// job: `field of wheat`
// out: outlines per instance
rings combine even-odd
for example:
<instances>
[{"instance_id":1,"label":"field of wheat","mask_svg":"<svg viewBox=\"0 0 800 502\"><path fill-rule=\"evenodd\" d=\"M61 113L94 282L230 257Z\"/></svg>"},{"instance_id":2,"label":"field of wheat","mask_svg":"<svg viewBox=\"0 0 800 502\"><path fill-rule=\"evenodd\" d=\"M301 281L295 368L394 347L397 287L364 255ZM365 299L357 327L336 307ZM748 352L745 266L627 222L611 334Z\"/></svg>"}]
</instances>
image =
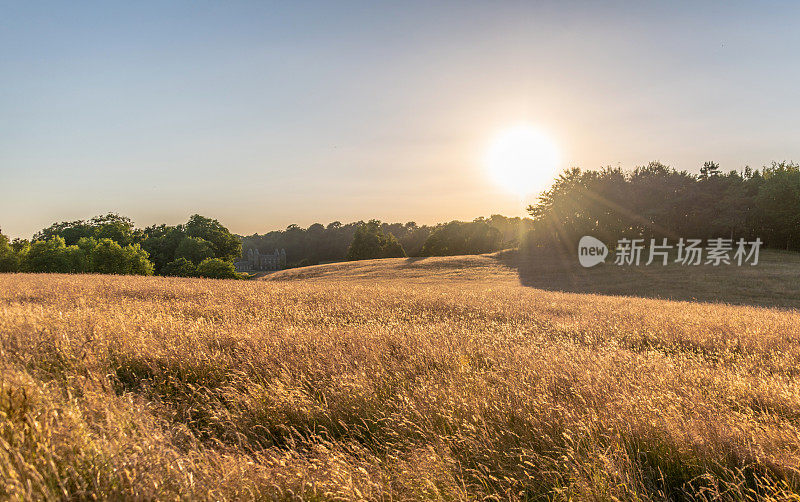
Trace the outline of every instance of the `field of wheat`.
<instances>
[{"instance_id":1,"label":"field of wheat","mask_svg":"<svg viewBox=\"0 0 800 502\"><path fill-rule=\"evenodd\" d=\"M0 274L0 499L315 500L757 500L798 500L800 483L800 312L788 310L553 292L523 286L513 270L488 257L385 260L281 272L259 281L222 281L179 278Z\"/></svg>"}]
</instances>

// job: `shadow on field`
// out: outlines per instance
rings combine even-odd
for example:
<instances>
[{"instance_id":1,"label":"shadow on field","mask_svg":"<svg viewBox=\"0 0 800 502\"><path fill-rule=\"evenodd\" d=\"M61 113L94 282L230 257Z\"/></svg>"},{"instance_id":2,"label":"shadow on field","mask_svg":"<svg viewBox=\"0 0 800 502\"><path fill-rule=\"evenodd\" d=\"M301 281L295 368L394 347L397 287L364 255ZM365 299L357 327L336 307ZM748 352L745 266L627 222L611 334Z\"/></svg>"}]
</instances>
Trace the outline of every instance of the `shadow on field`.
<instances>
[{"instance_id":1,"label":"shadow on field","mask_svg":"<svg viewBox=\"0 0 800 502\"><path fill-rule=\"evenodd\" d=\"M800 253L767 250L762 252L758 265L684 266L672 264L644 266L616 266L611 256L604 263L589 269L580 266L576 256L544 252L525 252L509 251L497 254L496 258L506 265L516 269L522 285L545 290L566 292L632 296L679 300L727 303L731 304L800 309Z\"/></svg>"}]
</instances>

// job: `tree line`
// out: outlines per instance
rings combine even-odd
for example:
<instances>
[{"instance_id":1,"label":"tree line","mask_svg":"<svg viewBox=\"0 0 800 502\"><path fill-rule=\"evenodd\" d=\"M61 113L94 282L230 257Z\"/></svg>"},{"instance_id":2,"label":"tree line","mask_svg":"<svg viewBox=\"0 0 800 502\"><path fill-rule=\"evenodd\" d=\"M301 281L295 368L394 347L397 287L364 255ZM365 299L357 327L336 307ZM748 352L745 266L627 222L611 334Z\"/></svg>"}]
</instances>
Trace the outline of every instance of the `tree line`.
<instances>
[{"instance_id":1,"label":"tree line","mask_svg":"<svg viewBox=\"0 0 800 502\"><path fill-rule=\"evenodd\" d=\"M304 229L296 225L290 225L286 229L242 237L243 250L256 249L263 253L270 253L277 249L285 249L289 267L303 266L335 261L408 256L414 257L485 253L518 246L532 226L532 219L517 217L511 218L500 215L493 215L488 218L479 218L470 222L454 221L432 225L419 225L415 222L389 223L377 220L361 221L344 224L338 221L323 225L317 222Z\"/></svg>"},{"instance_id":2,"label":"tree line","mask_svg":"<svg viewBox=\"0 0 800 502\"><path fill-rule=\"evenodd\" d=\"M519 246L572 250L582 235L592 235L610 243L620 238L760 238L766 247L800 251L800 165L793 162L774 162L763 169L722 172L717 162L705 162L698 175L676 170L656 161L628 172L610 166L596 171L573 168L562 173L528 210L532 218L508 218L497 214L469 222L453 221L432 226L371 220L343 224L337 221L324 225L316 223L304 229L297 225L260 235L236 236L216 220L194 214L186 224L136 228L129 218L112 213L88 219L56 223L36 233L31 240L9 239L0 232L0 272L97 273L238 278L233 262L250 248L266 253L285 248L290 267L335 261L391 257L478 254Z\"/></svg>"},{"instance_id":3,"label":"tree line","mask_svg":"<svg viewBox=\"0 0 800 502\"><path fill-rule=\"evenodd\" d=\"M35 272L90 273L182 276L218 278L238 278L232 262L241 254L241 241L216 220L194 214L186 224L177 226L155 225L141 229L136 228L130 218L112 213L85 220L67 221L54 224L36 233L31 240L17 239L11 241L0 233L0 272Z\"/></svg>"},{"instance_id":4,"label":"tree line","mask_svg":"<svg viewBox=\"0 0 800 502\"><path fill-rule=\"evenodd\" d=\"M531 220L497 215L468 222L454 221L431 226L413 223L386 223L375 220L348 223L332 222L326 226L316 223L305 229L293 224L285 230L244 237L233 234L217 220L194 214L186 224L173 226L161 224L137 229L130 218L112 213L84 220L58 222L38 232L30 239L9 239L0 232L0 272L40 272L124 274L222 278L241 278L232 263L251 247L266 253L283 248L291 260L288 265L293 267L333 261L410 256L427 256L484 253L518 245L522 236L530 227Z\"/></svg>"},{"instance_id":5,"label":"tree line","mask_svg":"<svg viewBox=\"0 0 800 502\"><path fill-rule=\"evenodd\" d=\"M524 243L533 247L557 247L572 250L582 235L592 235L607 242L613 242L620 238L743 238L752 240L758 237L769 247L790 250L800 250L800 165L792 162L775 162L758 170L747 167L741 171L722 172L717 162L705 162L698 175L676 170L659 162L652 162L628 172L609 167L598 170L584 170L573 168L562 173L528 210L533 219L533 229Z\"/></svg>"}]
</instances>

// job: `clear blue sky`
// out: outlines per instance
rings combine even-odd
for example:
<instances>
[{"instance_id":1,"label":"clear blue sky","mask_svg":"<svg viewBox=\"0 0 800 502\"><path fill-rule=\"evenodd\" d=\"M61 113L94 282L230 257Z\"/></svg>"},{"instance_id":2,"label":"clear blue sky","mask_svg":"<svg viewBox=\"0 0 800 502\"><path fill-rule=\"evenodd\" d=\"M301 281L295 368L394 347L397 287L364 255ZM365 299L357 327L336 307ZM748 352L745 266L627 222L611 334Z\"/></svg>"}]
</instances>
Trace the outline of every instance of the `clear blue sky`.
<instances>
[{"instance_id":1,"label":"clear blue sky","mask_svg":"<svg viewBox=\"0 0 800 502\"><path fill-rule=\"evenodd\" d=\"M500 130L527 121L546 131L559 144L564 164L592 168L610 164L630 168L656 158L679 169L697 171L704 160L717 160L726 171L800 156L800 8L797 3L696 3L462 2L12 2L0 2L0 226L7 235L25 237L53 222L115 211L132 217L138 225L184 222L195 211L219 219L234 232L248 234L297 224L374 218L425 223L500 213L522 215L524 202L489 183L482 160L489 141Z\"/></svg>"}]
</instances>

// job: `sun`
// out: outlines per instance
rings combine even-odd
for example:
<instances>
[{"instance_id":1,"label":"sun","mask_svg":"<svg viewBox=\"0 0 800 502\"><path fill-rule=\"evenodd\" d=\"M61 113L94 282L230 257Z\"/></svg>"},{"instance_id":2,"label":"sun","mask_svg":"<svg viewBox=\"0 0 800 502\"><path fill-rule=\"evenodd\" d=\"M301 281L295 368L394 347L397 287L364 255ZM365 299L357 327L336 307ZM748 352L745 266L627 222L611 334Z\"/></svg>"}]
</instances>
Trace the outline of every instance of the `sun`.
<instances>
[{"instance_id":1,"label":"sun","mask_svg":"<svg viewBox=\"0 0 800 502\"><path fill-rule=\"evenodd\" d=\"M557 174L560 166L560 157L557 145L542 131L530 125L524 124L506 130L500 133L492 140L486 155L486 167L490 176L496 184L521 198L544 189Z\"/></svg>"}]
</instances>

